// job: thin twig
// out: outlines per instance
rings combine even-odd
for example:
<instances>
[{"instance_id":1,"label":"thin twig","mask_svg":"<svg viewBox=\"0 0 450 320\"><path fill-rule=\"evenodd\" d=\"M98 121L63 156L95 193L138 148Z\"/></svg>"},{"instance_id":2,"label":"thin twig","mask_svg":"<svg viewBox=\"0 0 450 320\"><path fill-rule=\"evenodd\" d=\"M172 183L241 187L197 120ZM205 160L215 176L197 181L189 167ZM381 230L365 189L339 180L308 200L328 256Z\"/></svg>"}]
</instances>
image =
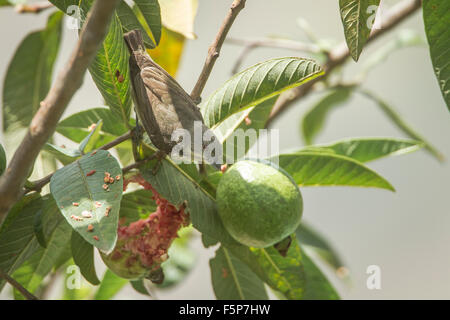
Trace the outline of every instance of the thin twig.
<instances>
[{"instance_id":1,"label":"thin twig","mask_svg":"<svg viewBox=\"0 0 450 320\"><path fill-rule=\"evenodd\" d=\"M134 163L122 168L122 173L124 174L132 170L133 169L137 168L151 160L152 160L156 157L153 155L149 157L148 158L137 161Z\"/></svg>"},{"instance_id":2,"label":"thin twig","mask_svg":"<svg viewBox=\"0 0 450 320\"><path fill-rule=\"evenodd\" d=\"M306 52L311 53L320 53L320 48L314 44L301 42L287 39L272 39L270 38L256 39L226 38L226 43L244 46L244 48L239 56L236 61L232 69L232 73L234 74L238 72L243 61L252 50L259 47L277 48L298 51Z\"/></svg>"},{"instance_id":3,"label":"thin twig","mask_svg":"<svg viewBox=\"0 0 450 320\"><path fill-rule=\"evenodd\" d=\"M118 137L114 140L98 148L98 149L103 150L107 150L114 147L123 142L131 138L133 133L132 133L131 129L130 131Z\"/></svg>"},{"instance_id":4,"label":"thin twig","mask_svg":"<svg viewBox=\"0 0 450 320\"><path fill-rule=\"evenodd\" d=\"M28 300L39 300L39 299L22 286L22 285L15 280L6 273L1 270L0 271L0 278L2 278L7 281L10 285L16 289Z\"/></svg>"},{"instance_id":5,"label":"thin twig","mask_svg":"<svg viewBox=\"0 0 450 320\"><path fill-rule=\"evenodd\" d=\"M0 222L4 217L9 209L18 199L30 169L43 146L54 132L58 122L75 92L81 87L84 75L95 55L106 34L111 16L120 0L96 0L91 9L82 30L76 47L66 66L59 75L37 112L33 118L28 131L15 153L7 169L0 178Z\"/></svg>"},{"instance_id":6,"label":"thin twig","mask_svg":"<svg viewBox=\"0 0 450 320\"><path fill-rule=\"evenodd\" d=\"M200 75L194 88L191 93L192 99L198 104L201 100L201 94L211 73L213 67L216 61L219 56L221 48L228 33L233 23L240 11L244 8L246 0L234 0L227 15L224 20L213 42L210 46L208 50L208 54L202 70Z\"/></svg>"},{"instance_id":7,"label":"thin twig","mask_svg":"<svg viewBox=\"0 0 450 320\"><path fill-rule=\"evenodd\" d=\"M40 12L53 7L53 4L47 1L41 1L43 2L39 2L30 4L19 4L15 6L15 9L17 13L40 13Z\"/></svg>"},{"instance_id":8,"label":"thin twig","mask_svg":"<svg viewBox=\"0 0 450 320\"><path fill-rule=\"evenodd\" d=\"M53 176L54 172L40 179L32 182L32 186L28 188L25 189L23 194L29 193L29 192L33 191L37 191L39 192L44 186L50 182L52 176ZM123 142L131 138L132 134L132 130L118 137L114 140L98 148L97 150L107 150L114 147Z\"/></svg>"},{"instance_id":9,"label":"thin twig","mask_svg":"<svg viewBox=\"0 0 450 320\"><path fill-rule=\"evenodd\" d=\"M329 76L332 70L345 63L350 56L350 53L346 43L344 42L329 52L328 61L324 64L325 75L314 79L301 86L292 89L280 95L275 104L266 126L269 126L271 122L277 118L293 103L306 96L311 92L314 85L315 84ZM392 29L421 8L421 0L403 0L388 11L385 17L383 17L383 25L381 29L374 29L367 43L371 42Z\"/></svg>"}]
</instances>

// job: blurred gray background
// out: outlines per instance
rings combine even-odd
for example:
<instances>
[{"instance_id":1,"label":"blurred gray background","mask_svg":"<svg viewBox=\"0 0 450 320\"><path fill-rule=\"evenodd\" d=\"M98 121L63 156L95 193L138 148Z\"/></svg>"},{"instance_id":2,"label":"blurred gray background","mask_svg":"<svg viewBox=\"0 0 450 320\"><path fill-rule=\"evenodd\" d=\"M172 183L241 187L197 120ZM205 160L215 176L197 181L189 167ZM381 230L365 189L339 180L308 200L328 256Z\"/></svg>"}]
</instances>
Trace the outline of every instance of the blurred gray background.
<instances>
[{"instance_id":1,"label":"blurred gray background","mask_svg":"<svg viewBox=\"0 0 450 320\"><path fill-rule=\"evenodd\" d=\"M328 274L343 298L362 299L450 299L450 219L449 215L450 169L448 162L441 164L424 152L420 152L379 160L369 165L392 183L396 189L396 193L375 189L353 188L302 188L305 205L303 218L326 236L341 255L351 273L352 281L348 286L336 279L325 266L323 270ZM450 116L433 73L427 47L414 47L395 52L371 73L365 85L383 98L398 110L406 120L439 149L449 159ZM300 17L306 19L319 37L342 42L344 38L336 0L282 0L278 1L248 0L245 8L238 17L230 32L230 37L257 38L274 35L284 36L297 40L307 40L295 21ZM337 109L317 142L324 143L347 137L368 136L405 137L384 116L371 101L356 95L348 104ZM187 41L177 78L188 93L193 87L201 69L209 46L223 19L231 1L200 0L195 29L198 39ZM44 27L48 11L38 15L18 15L11 9L0 9L1 29L0 74L3 79L16 47L28 32ZM159 299L213 299L208 261L214 254L214 250L205 250L198 239L192 244L197 252L197 266L184 282L174 290L156 292ZM297 149L304 145L298 130L302 114L322 96L314 94L294 106L272 125L280 130L281 150ZM241 50L239 46L225 44L204 92L204 97L230 77L231 68ZM65 116L83 109L102 106L102 99L90 77L86 75L84 85L71 102ZM244 61L244 67L269 58L303 54L279 49L256 49ZM55 68L56 73L63 67L77 39L76 31L65 29L62 47ZM366 267L374 264L381 267L381 290L368 290L366 286ZM424 37L421 13L417 13L399 27L415 30ZM364 62L376 48L393 36L388 34L363 51L360 63ZM127 287L116 298L126 299L145 298ZM345 73L350 78L359 68L351 61ZM384 0L385 9L400 1ZM6 298L9 293L5 289L0 297ZM6 150L10 155L14 150ZM52 297L58 297L58 291Z\"/></svg>"}]
</instances>

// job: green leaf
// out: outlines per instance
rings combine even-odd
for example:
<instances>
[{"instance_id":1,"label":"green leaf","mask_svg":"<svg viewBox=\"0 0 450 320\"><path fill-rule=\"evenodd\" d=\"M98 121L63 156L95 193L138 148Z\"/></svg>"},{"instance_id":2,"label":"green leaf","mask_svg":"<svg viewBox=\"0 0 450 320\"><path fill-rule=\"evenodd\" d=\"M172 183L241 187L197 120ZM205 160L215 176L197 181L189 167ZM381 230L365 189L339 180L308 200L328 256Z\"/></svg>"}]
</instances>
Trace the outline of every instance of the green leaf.
<instances>
[{"instance_id":1,"label":"green leaf","mask_svg":"<svg viewBox=\"0 0 450 320\"><path fill-rule=\"evenodd\" d=\"M52 155L64 165L70 164L71 163L77 159L82 156L80 150L63 147L56 146L52 144L48 143L46 143L42 149Z\"/></svg>"},{"instance_id":2,"label":"green leaf","mask_svg":"<svg viewBox=\"0 0 450 320\"><path fill-rule=\"evenodd\" d=\"M267 300L268 298L263 282L250 270L248 266L235 257L225 248L221 246L216 252L215 258L210 259L210 264L212 283L216 298L220 300Z\"/></svg>"},{"instance_id":3,"label":"green leaf","mask_svg":"<svg viewBox=\"0 0 450 320\"><path fill-rule=\"evenodd\" d=\"M81 142L78 149L83 154L91 151L94 150L100 137L100 132L102 127L103 121L99 120L95 125L91 131Z\"/></svg>"},{"instance_id":4,"label":"green leaf","mask_svg":"<svg viewBox=\"0 0 450 320\"><path fill-rule=\"evenodd\" d=\"M280 292L289 299L294 300L302 299L305 291L305 275L302 263L302 256L300 248L297 243L294 236L294 240L287 252L286 257L281 256L279 252L273 247L263 248L250 248L238 244L225 247L233 254L242 261L247 264L250 269L262 280L270 286L271 288Z\"/></svg>"},{"instance_id":5,"label":"green leaf","mask_svg":"<svg viewBox=\"0 0 450 320\"><path fill-rule=\"evenodd\" d=\"M45 29L31 33L23 40L17 49L7 71L3 87L3 126L5 130L13 129L17 126L26 127L30 124L32 118L40 106L40 102L44 99L50 88L53 66L58 52L61 39L62 23L63 14L57 12L50 15Z\"/></svg>"},{"instance_id":6,"label":"green leaf","mask_svg":"<svg viewBox=\"0 0 450 320\"><path fill-rule=\"evenodd\" d=\"M320 270L308 256L306 255L305 250L302 250L302 260L305 274L306 282L305 289L305 293L303 297L304 300L336 300L340 299L339 295L334 288Z\"/></svg>"},{"instance_id":7,"label":"green leaf","mask_svg":"<svg viewBox=\"0 0 450 320\"><path fill-rule=\"evenodd\" d=\"M133 288L139 293L143 294L144 295L151 296L150 292L149 291L146 287L145 285L145 281L150 281L145 279L141 279L139 280L131 280L130 283Z\"/></svg>"},{"instance_id":8,"label":"green leaf","mask_svg":"<svg viewBox=\"0 0 450 320\"><path fill-rule=\"evenodd\" d=\"M105 100L106 103L114 114L122 123L128 127L131 108L132 103L128 67L128 51L124 42L122 29L123 27L116 11L111 20L108 32L93 61L89 67L89 71L97 87ZM80 15L81 22L84 23L87 14L93 2L92 0L86 0L82 3L77 0L49 0L64 13L72 13L66 9L73 4L81 8Z\"/></svg>"},{"instance_id":9,"label":"green leaf","mask_svg":"<svg viewBox=\"0 0 450 320\"><path fill-rule=\"evenodd\" d=\"M444 156L437 149L418 133L408 124L404 121L402 117L395 109L380 98L375 95L367 90L361 90L360 92L364 95L370 99L374 101L381 110L392 122L396 127L404 133L410 138L414 140L422 142L424 144L424 148L439 161L444 161Z\"/></svg>"},{"instance_id":10,"label":"green leaf","mask_svg":"<svg viewBox=\"0 0 450 320\"><path fill-rule=\"evenodd\" d=\"M89 131L89 127L101 120L103 121L102 132L113 136L119 136L127 132L127 127L123 124L120 121L111 111L105 108L94 108L73 114L60 122L56 130L59 133L76 142L81 142Z\"/></svg>"},{"instance_id":11,"label":"green leaf","mask_svg":"<svg viewBox=\"0 0 450 320\"><path fill-rule=\"evenodd\" d=\"M123 37L122 27L118 16L114 15L110 24L109 30L94 60L89 67L92 77L107 104L116 117L120 118L123 124L128 125L132 103L131 99L130 82L128 68L128 52Z\"/></svg>"},{"instance_id":12,"label":"green leaf","mask_svg":"<svg viewBox=\"0 0 450 320\"><path fill-rule=\"evenodd\" d=\"M161 30L162 26L161 17L161 12L158 0L133 0L139 10L148 26L151 32L156 45L158 45L160 41L161 37Z\"/></svg>"},{"instance_id":13,"label":"green leaf","mask_svg":"<svg viewBox=\"0 0 450 320\"><path fill-rule=\"evenodd\" d=\"M119 19L124 33L131 31L131 30L140 29L142 33L144 43L147 48L155 48L155 44L151 38L148 35L145 29L141 24L130 6L123 0L121 0L116 10Z\"/></svg>"},{"instance_id":14,"label":"green leaf","mask_svg":"<svg viewBox=\"0 0 450 320\"><path fill-rule=\"evenodd\" d=\"M381 0L339 0L341 19L343 24L346 41L352 57L357 62L364 46L369 38L375 16Z\"/></svg>"},{"instance_id":15,"label":"green leaf","mask_svg":"<svg viewBox=\"0 0 450 320\"><path fill-rule=\"evenodd\" d=\"M303 118L302 123L302 131L304 140L306 144L312 144L314 139L321 130L323 128L326 118L330 112L338 106L348 101L351 95L352 90L349 88L337 88L328 94L317 103L307 112Z\"/></svg>"},{"instance_id":16,"label":"green leaf","mask_svg":"<svg viewBox=\"0 0 450 320\"><path fill-rule=\"evenodd\" d=\"M145 165L140 168L143 177L166 199L171 203L177 206L184 204L187 206L185 210L189 212L193 226L201 232L206 234L225 243L236 243L224 228L220 217L218 216L216 204L214 198L209 194L196 182L185 173L170 160L164 159L161 164L155 175L153 175L153 167L149 164Z\"/></svg>"},{"instance_id":17,"label":"green leaf","mask_svg":"<svg viewBox=\"0 0 450 320\"><path fill-rule=\"evenodd\" d=\"M373 187L386 189L391 191L395 191L392 185L382 177L372 170L360 163L350 158L325 152L315 152L307 151L288 154L283 154L279 155L279 166L288 172L300 186L343 186L366 187Z\"/></svg>"},{"instance_id":18,"label":"green leaf","mask_svg":"<svg viewBox=\"0 0 450 320\"><path fill-rule=\"evenodd\" d=\"M94 259L94 253L93 246L89 243L77 232L74 230L72 230L71 245L72 255L75 263L80 269L81 273L87 281L94 285L98 285L100 282L98 278L95 270Z\"/></svg>"},{"instance_id":19,"label":"green leaf","mask_svg":"<svg viewBox=\"0 0 450 320\"><path fill-rule=\"evenodd\" d=\"M92 286L84 281L80 281L79 276L79 272L77 268L74 268L73 261L69 261L69 266L66 271L64 280L63 289L63 295L62 300L83 300L91 298L91 292L93 288Z\"/></svg>"},{"instance_id":20,"label":"green leaf","mask_svg":"<svg viewBox=\"0 0 450 320\"><path fill-rule=\"evenodd\" d=\"M129 281L116 275L111 271L107 269L104 275L100 285L94 297L95 300L109 300L113 298Z\"/></svg>"},{"instance_id":21,"label":"green leaf","mask_svg":"<svg viewBox=\"0 0 450 320\"><path fill-rule=\"evenodd\" d=\"M43 213L42 209L39 209L36 213L34 217L34 232L37 240L41 247L46 248L47 246L47 239L45 238L44 229Z\"/></svg>"},{"instance_id":22,"label":"green leaf","mask_svg":"<svg viewBox=\"0 0 450 320\"><path fill-rule=\"evenodd\" d=\"M157 206L154 199L152 198L153 194L150 190L135 190L137 191L129 192L124 194L121 202L120 211L120 217L121 225L127 225L132 222L148 217L148 215L156 211Z\"/></svg>"},{"instance_id":23,"label":"green leaf","mask_svg":"<svg viewBox=\"0 0 450 320\"><path fill-rule=\"evenodd\" d=\"M419 150L423 145L423 143L418 141L389 138L354 138L352 139L347 139L330 144L322 145L320 147L334 152L339 155L345 156L356 160L360 162L369 162L384 157L394 155L399 155Z\"/></svg>"},{"instance_id":24,"label":"green leaf","mask_svg":"<svg viewBox=\"0 0 450 320\"><path fill-rule=\"evenodd\" d=\"M34 224L35 214L42 209L43 231L44 235L47 239L53 231L58 225L62 219L59 213L55 202L51 196L41 197L37 194L24 197L18 202L14 206L9 212L7 217L0 228L0 269L10 275L16 270L41 247L34 232ZM0 278L0 290L5 284L4 280Z\"/></svg>"},{"instance_id":25,"label":"green leaf","mask_svg":"<svg viewBox=\"0 0 450 320\"><path fill-rule=\"evenodd\" d=\"M428 41L430 49L431 58L436 76L445 101L450 111L450 49L450 31L449 27L450 15L450 1L428 0L422 1L423 11L423 17Z\"/></svg>"},{"instance_id":26,"label":"green leaf","mask_svg":"<svg viewBox=\"0 0 450 320\"><path fill-rule=\"evenodd\" d=\"M118 162L108 151L99 150L95 153L91 153L62 168L55 172L51 179L50 190L68 223L88 242L107 254L112 251L116 243L119 212L123 186L122 171ZM111 184L104 183L105 173L109 173L115 181ZM92 231L87 230L89 225L93 227ZM114 178L120 176L119 181ZM105 214L109 209L109 215Z\"/></svg>"},{"instance_id":27,"label":"green leaf","mask_svg":"<svg viewBox=\"0 0 450 320\"><path fill-rule=\"evenodd\" d=\"M70 241L71 229L69 225L62 220L49 237L46 248L41 248L17 270L13 273L13 278L21 284L31 293L35 293L41 286L44 279L50 272L65 248ZM16 297L21 295L17 292L15 292Z\"/></svg>"},{"instance_id":28,"label":"green leaf","mask_svg":"<svg viewBox=\"0 0 450 320\"><path fill-rule=\"evenodd\" d=\"M166 199L174 205L179 206L185 203L191 218L193 226L201 232L211 236L224 242L235 242L225 230L218 214L214 199L193 180L182 171L174 164L168 160L164 160L154 176L152 172L152 168L148 165L140 169L144 178Z\"/></svg>"},{"instance_id":29,"label":"green leaf","mask_svg":"<svg viewBox=\"0 0 450 320\"><path fill-rule=\"evenodd\" d=\"M315 252L335 269L337 269L343 266L343 264L339 256L334 249L324 237L306 223L302 222L296 231L296 236L300 246L308 246L314 249Z\"/></svg>"},{"instance_id":30,"label":"green leaf","mask_svg":"<svg viewBox=\"0 0 450 320\"><path fill-rule=\"evenodd\" d=\"M169 259L163 262L161 266L164 272L164 283L157 285L157 289L165 289L172 288L184 280L196 264L196 257L195 252L191 249L189 245L192 234L193 227L187 227L179 230L178 235L179 237L175 239L168 251Z\"/></svg>"},{"instance_id":31,"label":"green leaf","mask_svg":"<svg viewBox=\"0 0 450 320\"><path fill-rule=\"evenodd\" d=\"M290 88L298 86L315 78L323 74L321 67L315 61L301 58L289 57L269 60L255 65L235 75L216 91L203 103L201 107L205 123L208 127L213 128L233 114L256 105Z\"/></svg>"},{"instance_id":32,"label":"green leaf","mask_svg":"<svg viewBox=\"0 0 450 320\"><path fill-rule=\"evenodd\" d=\"M7 163L6 154L4 149L2 145L0 143L0 176L1 176L6 168Z\"/></svg>"},{"instance_id":33,"label":"green leaf","mask_svg":"<svg viewBox=\"0 0 450 320\"><path fill-rule=\"evenodd\" d=\"M223 145L223 152L226 160L225 163L234 163L245 155L249 149L253 146L260 134L260 129L264 129L277 97L273 97L255 106L243 111L234 114L218 125L213 131L216 136ZM249 137L254 134L252 139L246 139L246 133Z\"/></svg>"}]
</instances>

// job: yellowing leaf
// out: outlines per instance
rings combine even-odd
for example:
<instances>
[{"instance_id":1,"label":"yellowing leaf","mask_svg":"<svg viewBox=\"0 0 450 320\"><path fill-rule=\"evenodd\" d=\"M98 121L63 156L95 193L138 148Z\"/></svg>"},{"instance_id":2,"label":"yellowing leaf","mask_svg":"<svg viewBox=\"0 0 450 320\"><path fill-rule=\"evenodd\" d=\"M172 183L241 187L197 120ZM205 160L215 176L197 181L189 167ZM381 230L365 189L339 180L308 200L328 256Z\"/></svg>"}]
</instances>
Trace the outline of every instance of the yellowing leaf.
<instances>
[{"instance_id":1,"label":"yellowing leaf","mask_svg":"<svg viewBox=\"0 0 450 320\"><path fill-rule=\"evenodd\" d=\"M162 31L161 39L159 45L155 49L147 50L151 57L172 76L175 77L181 58L182 52L184 47L185 37L181 34L167 29L163 26Z\"/></svg>"},{"instance_id":2,"label":"yellowing leaf","mask_svg":"<svg viewBox=\"0 0 450 320\"><path fill-rule=\"evenodd\" d=\"M189 39L195 39L196 37L194 30L194 22L197 11L198 5L198 0L159 0L161 11L162 23L166 28L176 32L180 33Z\"/></svg>"}]
</instances>

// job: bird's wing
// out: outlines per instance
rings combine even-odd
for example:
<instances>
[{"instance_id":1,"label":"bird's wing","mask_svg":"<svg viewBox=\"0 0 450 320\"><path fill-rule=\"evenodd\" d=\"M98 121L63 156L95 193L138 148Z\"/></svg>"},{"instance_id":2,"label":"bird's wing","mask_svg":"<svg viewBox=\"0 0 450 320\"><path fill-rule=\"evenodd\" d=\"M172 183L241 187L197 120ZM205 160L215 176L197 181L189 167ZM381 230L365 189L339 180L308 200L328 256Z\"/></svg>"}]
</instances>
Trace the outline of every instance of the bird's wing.
<instances>
[{"instance_id":1,"label":"bird's wing","mask_svg":"<svg viewBox=\"0 0 450 320\"><path fill-rule=\"evenodd\" d=\"M163 103L168 106L174 105L176 113L184 114L188 113L191 120L198 120L203 122L203 118L199 108L196 105L191 98L178 83L175 79L173 79L170 75L157 65L146 67L141 70L141 76L144 83L148 90L152 91L153 95L159 99Z\"/></svg>"}]
</instances>

